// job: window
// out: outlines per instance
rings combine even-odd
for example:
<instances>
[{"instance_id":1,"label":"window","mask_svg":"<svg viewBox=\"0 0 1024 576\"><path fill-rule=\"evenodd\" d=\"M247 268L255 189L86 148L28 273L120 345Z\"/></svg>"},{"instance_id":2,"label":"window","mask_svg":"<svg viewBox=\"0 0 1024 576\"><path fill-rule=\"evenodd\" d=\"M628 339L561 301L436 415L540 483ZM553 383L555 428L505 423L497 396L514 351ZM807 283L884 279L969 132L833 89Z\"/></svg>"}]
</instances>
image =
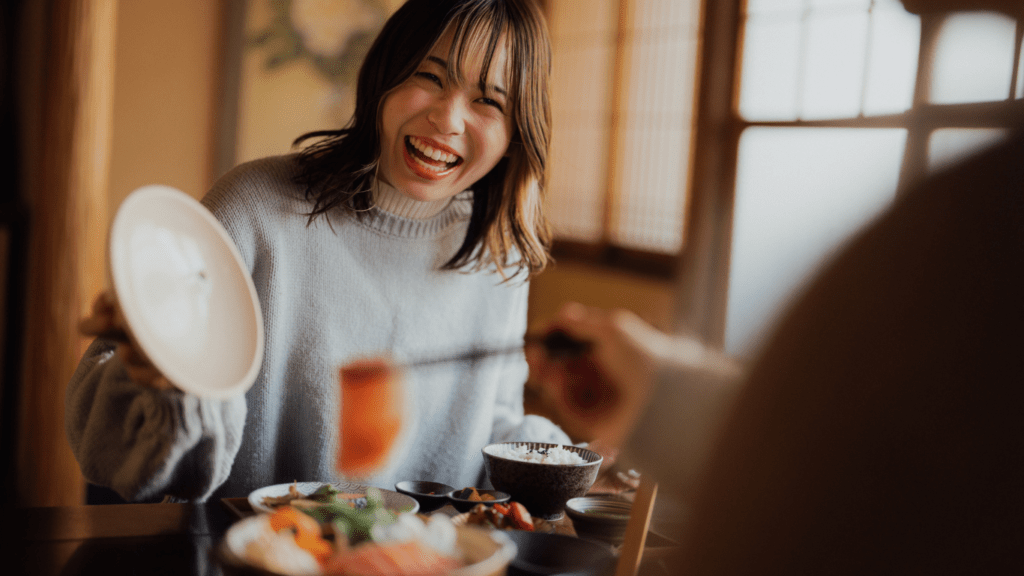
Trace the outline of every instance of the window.
<instances>
[{"instance_id":1,"label":"window","mask_svg":"<svg viewBox=\"0 0 1024 576\"><path fill-rule=\"evenodd\" d=\"M1009 126L1024 120L1024 84L1022 68L1022 23L995 13L909 14L897 0L735 0L706 2L706 23L691 213L679 285L681 298L678 324L741 356L752 352L766 328L818 264L918 178L1004 137Z\"/></svg>"},{"instance_id":2,"label":"window","mask_svg":"<svg viewBox=\"0 0 1024 576\"><path fill-rule=\"evenodd\" d=\"M556 235L556 253L582 254L668 277L685 242L684 219L688 188L700 12L700 0L593 0L586 2L554 0L547 3L554 58L552 105L554 116L548 210Z\"/></svg>"}]
</instances>

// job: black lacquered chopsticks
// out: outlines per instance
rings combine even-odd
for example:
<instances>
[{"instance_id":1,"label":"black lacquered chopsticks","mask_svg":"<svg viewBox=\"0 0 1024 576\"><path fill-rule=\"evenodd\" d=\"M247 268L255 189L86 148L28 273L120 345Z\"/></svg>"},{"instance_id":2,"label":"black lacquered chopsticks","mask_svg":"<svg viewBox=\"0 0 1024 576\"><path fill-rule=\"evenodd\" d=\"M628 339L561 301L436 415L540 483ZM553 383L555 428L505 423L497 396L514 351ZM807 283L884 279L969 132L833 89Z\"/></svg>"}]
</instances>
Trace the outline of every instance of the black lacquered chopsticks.
<instances>
[{"instance_id":1,"label":"black lacquered chopsticks","mask_svg":"<svg viewBox=\"0 0 1024 576\"><path fill-rule=\"evenodd\" d=\"M528 334L523 338L525 343L496 348L474 348L458 352L453 354L415 359L402 363L403 367L409 368L456 362L470 362L490 357L513 354L522 352L525 345L538 344L544 347L550 357L566 359L579 357L589 352L592 346L591 342L579 340L560 330L554 330L543 334Z\"/></svg>"}]
</instances>

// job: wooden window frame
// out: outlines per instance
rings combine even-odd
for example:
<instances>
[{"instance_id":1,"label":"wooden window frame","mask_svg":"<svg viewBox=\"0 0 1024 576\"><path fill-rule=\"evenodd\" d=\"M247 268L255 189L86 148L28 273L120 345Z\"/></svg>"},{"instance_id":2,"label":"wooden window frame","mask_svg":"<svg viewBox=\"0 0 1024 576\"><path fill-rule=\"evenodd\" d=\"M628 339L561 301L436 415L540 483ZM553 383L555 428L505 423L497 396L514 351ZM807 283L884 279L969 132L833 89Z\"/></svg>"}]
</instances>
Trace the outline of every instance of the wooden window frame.
<instances>
[{"instance_id":1,"label":"wooden window frame","mask_svg":"<svg viewBox=\"0 0 1024 576\"><path fill-rule=\"evenodd\" d=\"M935 129L953 127L1005 127L1024 124L1024 100L1012 100L1012 93L1016 84L1024 24L1024 8L1017 18L1015 54L1010 98L1004 101L961 104L936 104L928 102L932 62L942 21L948 15L943 6L921 8L921 38L913 101L910 109L905 113L834 120L769 122L744 120L739 114L739 84L742 55L742 29L744 21L745 0L704 0L702 10L702 28L690 201L687 216L685 248L679 259L676 280L677 305L674 329L697 335L712 345L724 346L738 149L743 131L753 127L826 127L903 128L908 132L897 194L902 194L926 173L928 138Z\"/></svg>"}]
</instances>

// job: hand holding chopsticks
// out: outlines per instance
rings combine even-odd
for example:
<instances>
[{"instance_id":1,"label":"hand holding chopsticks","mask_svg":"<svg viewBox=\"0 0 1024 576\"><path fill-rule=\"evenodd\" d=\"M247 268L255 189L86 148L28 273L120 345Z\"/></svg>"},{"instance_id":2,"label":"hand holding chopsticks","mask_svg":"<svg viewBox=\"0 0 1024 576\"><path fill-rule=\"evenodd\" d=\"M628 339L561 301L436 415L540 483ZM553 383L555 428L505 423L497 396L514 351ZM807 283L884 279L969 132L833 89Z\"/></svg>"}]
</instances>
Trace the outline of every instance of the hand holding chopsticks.
<instances>
[{"instance_id":1,"label":"hand holding chopsticks","mask_svg":"<svg viewBox=\"0 0 1024 576\"><path fill-rule=\"evenodd\" d=\"M531 359L531 379L540 384L554 403L562 424L617 447L627 438L646 406L658 371L665 368L703 380L730 385L742 374L741 365L717 350L710 348L693 338L667 334L656 329L633 313L625 310L605 310L574 304L564 306L553 325L574 341L589 342L587 353L570 358L535 354Z\"/></svg>"}]
</instances>

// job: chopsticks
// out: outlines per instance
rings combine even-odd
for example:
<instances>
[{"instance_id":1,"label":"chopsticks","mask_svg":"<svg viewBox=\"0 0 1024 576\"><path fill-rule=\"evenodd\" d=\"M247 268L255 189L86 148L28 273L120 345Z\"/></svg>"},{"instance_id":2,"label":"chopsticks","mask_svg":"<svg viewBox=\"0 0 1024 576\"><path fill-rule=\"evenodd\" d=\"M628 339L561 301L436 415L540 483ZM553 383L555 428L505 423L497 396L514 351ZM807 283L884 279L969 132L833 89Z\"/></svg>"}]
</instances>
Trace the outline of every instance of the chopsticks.
<instances>
[{"instance_id":1,"label":"chopsticks","mask_svg":"<svg viewBox=\"0 0 1024 576\"><path fill-rule=\"evenodd\" d=\"M646 474L642 474L640 484L632 505L630 515L614 576L635 576L641 561L653 511L654 503L657 492L657 483Z\"/></svg>"},{"instance_id":2,"label":"chopsticks","mask_svg":"<svg viewBox=\"0 0 1024 576\"><path fill-rule=\"evenodd\" d=\"M588 353L593 343L576 339L563 331L555 330L544 334L527 334L524 338L524 344L519 344L498 348L474 348L447 355L438 356L415 359L402 363L402 368L415 368L454 362L470 362L491 357L514 354L522 351L525 345L538 344L544 347L548 354L553 357L568 359L578 357Z\"/></svg>"}]
</instances>

